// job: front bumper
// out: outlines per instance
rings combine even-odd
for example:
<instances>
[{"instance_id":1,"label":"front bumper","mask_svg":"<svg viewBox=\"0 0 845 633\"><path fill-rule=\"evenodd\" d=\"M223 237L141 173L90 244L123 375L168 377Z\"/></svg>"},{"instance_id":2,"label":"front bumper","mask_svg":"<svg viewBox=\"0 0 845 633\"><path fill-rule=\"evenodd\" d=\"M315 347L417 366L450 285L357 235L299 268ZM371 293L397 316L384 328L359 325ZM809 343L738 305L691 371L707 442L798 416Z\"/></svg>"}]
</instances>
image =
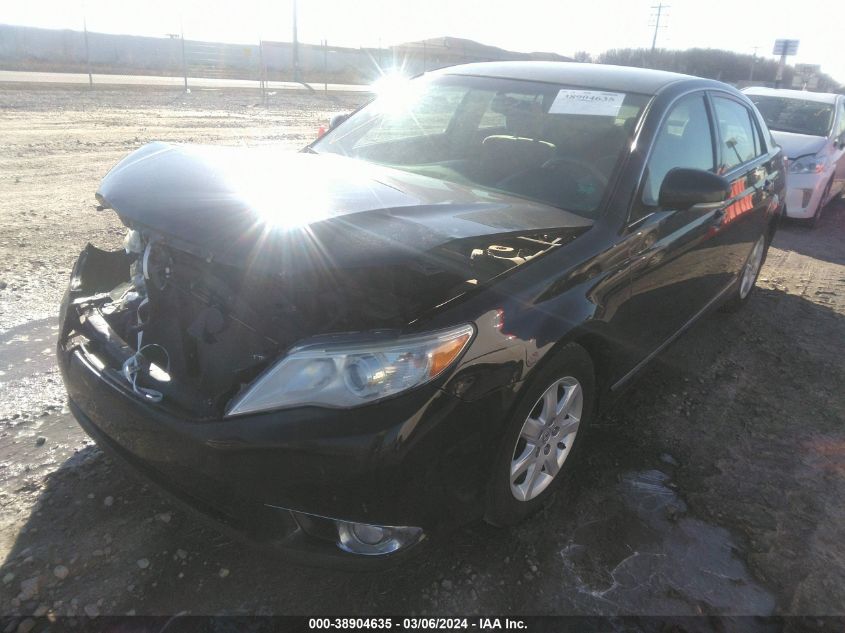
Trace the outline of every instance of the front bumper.
<instances>
[{"instance_id":1,"label":"front bumper","mask_svg":"<svg viewBox=\"0 0 845 633\"><path fill-rule=\"evenodd\" d=\"M104 448L185 503L250 541L278 549L308 563L328 562L333 565L367 566L401 558L415 546L377 557L359 557L339 549L329 518L379 525L421 527L429 537L448 527L477 518L483 510L483 492L493 445L485 441L507 408L504 389L469 404L433 386L360 409L337 411L310 407L217 420L192 420L164 406L139 400L117 371L105 365L89 344L63 336L58 345L58 356L72 411L82 427Z\"/></svg>"},{"instance_id":2,"label":"front bumper","mask_svg":"<svg viewBox=\"0 0 845 633\"><path fill-rule=\"evenodd\" d=\"M813 217L824 193L825 187L830 177L829 173L815 174L795 174L789 173L786 200L786 215L791 218L806 219Z\"/></svg>"}]
</instances>

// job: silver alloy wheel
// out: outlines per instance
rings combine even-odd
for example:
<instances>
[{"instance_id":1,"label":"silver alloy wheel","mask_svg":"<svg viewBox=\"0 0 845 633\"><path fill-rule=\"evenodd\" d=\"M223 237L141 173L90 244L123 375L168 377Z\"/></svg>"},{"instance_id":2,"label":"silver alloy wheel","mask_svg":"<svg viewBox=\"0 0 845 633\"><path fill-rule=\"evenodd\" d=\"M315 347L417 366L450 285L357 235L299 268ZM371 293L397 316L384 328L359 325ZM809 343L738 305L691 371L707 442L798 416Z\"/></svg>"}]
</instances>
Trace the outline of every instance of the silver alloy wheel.
<instances>
[{"instance_id":1,"label":"silver alloy wheel","mask_svg":"<svg viewBox=\"0 0 845 633\"><path fill-rule=\"evenodd\" d=\"M740 298L745 299L753 286L759 271L762 263L765 245L765 239L762 235L755 244L753 249L743 269L740 288Z\"/></svg>"},{"instance_id":2,"label":"silver alloy wheel","mask_svg":"<svg viewBox=\"0 0 845 633\"><path fill-rule=\"evenodd\" d=\"M568 376L555 381L536 402L524 423L515 446L510 467L510 485L513 496L520 501L530 501L543 492L552 482L570 453L578 430L583 409L583 391L577 379Z\"/></svg>"}]
</instances>

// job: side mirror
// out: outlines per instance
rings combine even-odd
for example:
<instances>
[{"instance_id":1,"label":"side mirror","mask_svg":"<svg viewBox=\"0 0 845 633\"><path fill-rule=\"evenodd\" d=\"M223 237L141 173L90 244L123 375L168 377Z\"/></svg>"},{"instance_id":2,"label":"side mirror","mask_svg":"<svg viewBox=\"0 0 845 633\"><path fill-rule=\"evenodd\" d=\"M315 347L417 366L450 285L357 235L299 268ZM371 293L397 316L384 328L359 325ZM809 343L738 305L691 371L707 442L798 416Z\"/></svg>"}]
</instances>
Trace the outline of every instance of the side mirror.
<instances>
[{"instance_id":1,"label":"side mirror","mask_svg":"<svg viewBox=\"0 0 845 633\"><path fill-rule=\"evenodd\" d=\"M331 116L329 124L329 131L337 127L350 117L350 113L339 113Z\"/></svg>"},{"instance_id":2,"label":"side mirror","mask_svg":"<svg viewBox=\"0 0 845 633\"><path fill-rule=\"evenodd\" d=\"M708 171L686 168L674 168L667 173L660 188L658 203L661 208L684 210L699 204L717 204L723 202L729 198L731 189L729 181L723 177Z\"/></svg>"}]
</instances>

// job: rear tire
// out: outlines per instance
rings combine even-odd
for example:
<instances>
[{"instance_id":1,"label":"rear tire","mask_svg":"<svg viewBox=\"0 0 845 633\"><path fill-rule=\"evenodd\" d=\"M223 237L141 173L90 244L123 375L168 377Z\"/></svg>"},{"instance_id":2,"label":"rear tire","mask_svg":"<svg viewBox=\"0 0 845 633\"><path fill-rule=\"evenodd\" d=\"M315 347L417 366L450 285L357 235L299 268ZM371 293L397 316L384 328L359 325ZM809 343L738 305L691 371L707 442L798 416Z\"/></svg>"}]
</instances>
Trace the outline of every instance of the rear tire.
<instances>
[{"instance_id":1,"label":"rear tire","mask_svg":"<svg viewBox=\"0 0 845 633\"><path fill-rule=\"evenodd\" d=\"M488 487L485 520L493 525L503 527L517 524L542 507L560 486L568 483L575 468L585 427L590 423L594 414L596 393L593 363L588 353L578 344L567 344L531 379L505 427L505 431L494 460L493 471Z\"/></svg>"},{"instance_id":2,"label":"rear tire","mask_svg":"<svg viewBox=\"0 0 845 633\"><path fill-rule=\"evenodd\" d=\"M722 305L722 310L726 312L735 312L741 309L747 302L754 288L761 269L765 261L769 246L768 235L764 234L757 239L744 265L735 288L732 292L730 298Z\"/></svg>"}]
</instances>

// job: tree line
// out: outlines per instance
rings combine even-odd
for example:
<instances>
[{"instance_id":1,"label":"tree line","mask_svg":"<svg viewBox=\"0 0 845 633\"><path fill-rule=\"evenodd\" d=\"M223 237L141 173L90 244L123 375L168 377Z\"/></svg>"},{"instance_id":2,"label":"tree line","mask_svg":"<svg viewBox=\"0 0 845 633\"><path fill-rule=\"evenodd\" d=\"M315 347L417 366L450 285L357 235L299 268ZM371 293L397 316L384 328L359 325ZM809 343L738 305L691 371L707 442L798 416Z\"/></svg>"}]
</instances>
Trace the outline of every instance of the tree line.
<instances>
[{"instance_id":1,"label":"tree line","mask_svg":"<svg viewBox=\"0 0 845 633\"><path fill-rule=\"evenodd\" d=\"M588 53L581 51L574 55L576 61L639 67L671 71L719 80L727 83L747 85L750 83L774 85L778 66L777 60L717 49L694 48L685 50L619 48L608 50L594 58ZM842 92L845 88L829 75L824 73L818 73L815 90L825 92ZM794 66L786 65L784 69L782 87L793 87L793 78L796 73Z\"/></svg>"}]
</instances>

